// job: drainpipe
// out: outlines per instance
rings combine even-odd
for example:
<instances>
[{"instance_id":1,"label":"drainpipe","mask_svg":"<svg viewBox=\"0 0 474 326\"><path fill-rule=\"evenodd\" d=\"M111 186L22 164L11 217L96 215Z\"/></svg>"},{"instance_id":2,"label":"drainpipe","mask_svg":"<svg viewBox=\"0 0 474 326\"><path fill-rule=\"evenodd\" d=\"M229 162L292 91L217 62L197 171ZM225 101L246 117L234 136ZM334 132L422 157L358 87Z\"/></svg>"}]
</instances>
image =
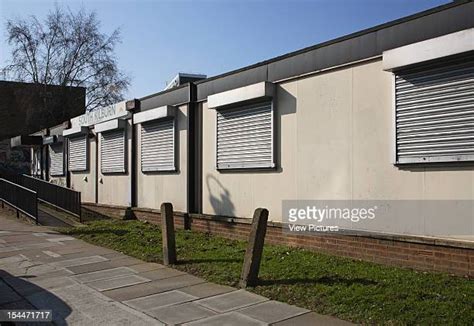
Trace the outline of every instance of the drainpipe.
<instances>
[{"instance_id":1,"label":"drainpipe","mask_svg":"<svg viewBox=\"0 0 474 326\"><path fill-rule=\"evenodd\" d=\"M195 84L191 83L189 85L190 90L188 108L188 136L187 159L188 168L187 185L187 201L188 213L201 213L201 187L202 183L201 162L201 120L199 107L196 101L197 99L197 89ZM185 223L185 228L190 229L190 221L189 216L186 216Z\"/></svg>"},{"instance_id":2,"label":"drainpipe","mask_svg":"<svg viewBox=\"0 0 474 326\"><path fill-rule=\"evenodd\" d=\"M44 145L43 144L46 157L45 176L44 180L47 181L49 181L50 177L49 176L50 166L49 149L49 145ZM50 131L48 127L45 132L45 136L43 136L43 139L46 135L46 137L50 135Z\"/></svg>"},{"instance_id":3,"label":"drainpipe","mask_svg":"<svg viewBox=\"0 0 474 326\"><path fill-rule=\"evenodd\" d=\"M137 184L138 180L137 171L137 130L136 126L133 122L133 113L140 112L140 102L137 98L126 102L126 110L132 113L131 134L131 147L130 154L131 158L130 174L130 205L131 207L127 210L126 217L132 217L132 208L137 206L138 201L137 194Z\"/></svg>"},{"instance_id":4,"label":"drainpipe","mask_svg":"<svg viewBox=\"0 0 474 326\"><path fill-rule=\"evenodd\" d=\"M99 200L98 201L99 193L99 146L99 140L98 133L95 133L93 137L94 137L96 146L95 147L95 203L98 204Z\"/></svg>"},{"instance_id":5,"label":"drainpipe","mask_svg":"<svg viewBox=\"0 0 474 326\"><path fill-rule=\"evenodd\" d=\"M66 157L65 163L66 165L65 169L66 173L66 184L67 188L71 188L71 174L69 170L69 141L66 137L63 139L64 143L63 149ZM71 128L71 124L70 121L68 121L66 126L66 130L67 129Z\"/></svg>"},{"instance_id":6,"label":"drainpipe","mask_svg":"<svg viewBox=\"0 0 474 326\"><path fill-rule=\"evenodd\" d=\"M44 161L43 147L42 145L38 145L40 156L40 179L44 179L44 168L43 159Z\"/></svg>"}]
</instances>

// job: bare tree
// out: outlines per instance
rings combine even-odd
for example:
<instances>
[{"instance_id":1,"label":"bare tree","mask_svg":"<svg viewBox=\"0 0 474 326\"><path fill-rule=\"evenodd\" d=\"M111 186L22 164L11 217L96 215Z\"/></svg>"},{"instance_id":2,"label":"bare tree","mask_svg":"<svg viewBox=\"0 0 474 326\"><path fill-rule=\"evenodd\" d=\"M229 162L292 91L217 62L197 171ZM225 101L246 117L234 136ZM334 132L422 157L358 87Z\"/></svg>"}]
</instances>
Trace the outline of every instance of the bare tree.
<instances>
[{"instance_id":1,"label":"bare tree","mask_svg":"<svg viewBox=\"0 0 474 326\"><path fill-rule=\"evenodd\" d=\"M7 20L6 27L9 45L12 47L10 63L3 69L5 76L20 81L38 83L47 85L78 86L86 87L86 109L91 110L123 100L123 95L129 86L130 80L118 67L114 52L115 46L120 40L120 34L118 28L108 35L100 31L100 23L95 12L88 12L83 9L75 13L56 6L41 23L34 15L27 19Z\"/></svg>"}]
</instances>

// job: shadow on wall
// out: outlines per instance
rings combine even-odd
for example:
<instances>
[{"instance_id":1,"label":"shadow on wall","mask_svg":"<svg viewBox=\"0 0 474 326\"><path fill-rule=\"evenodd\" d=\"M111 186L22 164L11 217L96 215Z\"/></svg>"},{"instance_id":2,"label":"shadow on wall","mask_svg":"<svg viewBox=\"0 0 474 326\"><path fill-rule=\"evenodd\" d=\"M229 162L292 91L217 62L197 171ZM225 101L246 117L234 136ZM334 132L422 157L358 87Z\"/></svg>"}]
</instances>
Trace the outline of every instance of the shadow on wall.
<instances>
[{"instance_id":1,"label":"shadow on wall","mask_svg":"<svg viewBox=\"0 0 474 326\"><path fill-rule=\"evenodd\" d=\"M0 309L7 310L51 310L54 323L57 325L67 325L66 317L70 315L72 311L71 307L58 297L47 290L38 286L37 285L26 280L28 278L36 278L33 275L15 276L3 270L0 270ZM28 300L24 299L27 295Z\"/></svg>"},{"instance_id":2,"label":"shadow on wall","mask_svg":"<svg viewBox=\"0 0 474 326\"><path fill-rule=\"evenodd\" d=\"M225 216L235 216L235 208L233 203L231 197L229 190L224 187L219 180L212 175L208 174L206 177L206 184L208 189L209 195L209 200L214 210L215 214Z\"/></svg>"}]
</instances>

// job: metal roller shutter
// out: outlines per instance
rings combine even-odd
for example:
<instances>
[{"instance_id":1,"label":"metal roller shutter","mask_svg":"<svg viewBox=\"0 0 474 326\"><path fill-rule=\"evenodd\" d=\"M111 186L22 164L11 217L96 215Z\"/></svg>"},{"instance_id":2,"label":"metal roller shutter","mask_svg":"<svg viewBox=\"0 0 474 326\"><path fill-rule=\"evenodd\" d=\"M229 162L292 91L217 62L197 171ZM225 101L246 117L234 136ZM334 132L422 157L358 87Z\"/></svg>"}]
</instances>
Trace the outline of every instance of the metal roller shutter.
<instances>
[{"instance_id":1,"label":"metal roller shutter","mask_svg":"<svg viewBox=\"0 0 474 326\"><path fill-rule=\"evenodd\" d=\"M396 147L397 163L443 162L464 161L474 161L474 59L471 58L460 61L428 66L409 71L397 73L395 79L396 113Z\"/></svg>"},{"instance_id":2,"label":"metal roller shutter","mask_svg":"<svg viewBox=\"0 0 474 326\"><path fill-rule=\"evenodd\" d=\"M162 171L176 171L175 158L175 119L169 119L167 120L157 120L150 122L143 123L141 126L141 164L143 172Z\"/></svg>"},{"instance_id":3,"label":"metal roller shutter","mask_svg":"<svg viewBox=\"0 0 474 326\"><path fill-rule=\"evenodd\" d=\"M271 168L275 166L274 162L273 143L273 111L271 102L263 104L240 108L230 109L223 109L217 110L217 147L216 160L218 169L262 168Z\"/></svg>"},{"instance_id":4,"label":"metal roller shutter","mask_svg":"<svg viewBox=\"0 0 474 326\"><path fill-rule=\"evenodd\" d=\"M87 169L88 156L87 145L87 136L81 136L69 138L69 153L68 157L69 161L69 171L86 171Z\"/></svg>"},{"instance_id":5,"label":"metal roller shutter","mask_svg":"<svg viewBox=\"0 0 474 326\"><path fill-rule=\"evenodd\" d=\"M102 173L122 173L126 172L125 165L126 152L125 141L125 129L116 129L118 130L109 131L101 133L101 169Z\"/></svg>"},{"instance_id":6,"label":"metal roller shutter","mask_svg":"<svg viewBox=\"0 0 474 326\"><path fill-rule=\"evenodd\" d=\"M53 176L63 176L64 174L64 152L63 145L64 144L60 143L58 144L50 145L49 147L50 165L50 175Z\"/></svg>"}]
</instances>

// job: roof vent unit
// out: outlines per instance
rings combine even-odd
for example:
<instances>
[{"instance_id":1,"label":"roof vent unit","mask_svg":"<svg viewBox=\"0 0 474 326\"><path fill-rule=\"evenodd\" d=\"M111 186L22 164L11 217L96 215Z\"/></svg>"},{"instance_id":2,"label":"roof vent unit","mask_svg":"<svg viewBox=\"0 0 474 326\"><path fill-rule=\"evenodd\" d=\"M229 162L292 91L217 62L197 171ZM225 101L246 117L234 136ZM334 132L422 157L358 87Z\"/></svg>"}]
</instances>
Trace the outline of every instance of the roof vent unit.
<instances>
[{"instance_id":1,"label":"roof vent unit","mask_svg":"<svg viewBox=\"0 0 474 326\"><path fill-rule=\"evenodd\" d=\"M193 82L201 80L207 78L207 76L206 75L198 74L178 73L173 79L173 80L168 83L164 90L166 90L185 84L189 82Z\"/></svg>"}]
</instances>

